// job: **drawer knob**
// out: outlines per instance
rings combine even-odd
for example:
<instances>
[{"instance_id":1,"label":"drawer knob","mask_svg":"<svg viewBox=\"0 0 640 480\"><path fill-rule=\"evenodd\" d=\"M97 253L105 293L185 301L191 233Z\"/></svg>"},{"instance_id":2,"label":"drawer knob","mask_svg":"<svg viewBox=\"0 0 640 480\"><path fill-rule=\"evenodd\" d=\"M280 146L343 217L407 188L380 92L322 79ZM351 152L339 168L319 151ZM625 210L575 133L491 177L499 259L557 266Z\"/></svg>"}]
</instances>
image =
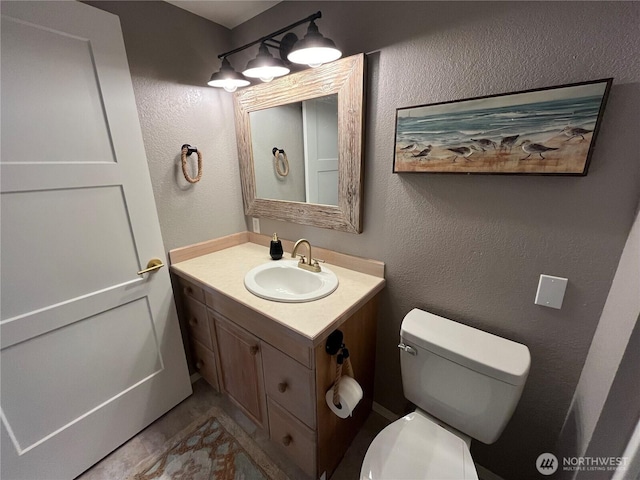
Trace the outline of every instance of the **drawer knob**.
<instances>
[{"instance_id":1,"label":"drawer knob","mask_svg":"<svg viewBox=\"0 0 640 480\"><path fill-rule=\"evenodd\" d=\"M191 295L193 293L193 289L190 287L188 286L183 288L183 293L186 295Z\"/></svg>"},{"instance_id":2,"label":"drawer knob","mask_svg":"<svg viewBox=\"0 0 640 480\"><path fill-rule=\"evenodd\" d=\"M289 385L285 382L282 382L278 384L278 391L282 393L283 393L287 390L288 386Z\"/></svg>"},{"instance_id":3,"label":"drawer knob","mask_svg":"<svg viewBox=\"0 0 640 480\"><path fill-rule=\"evenodd\" d=\"M254 356L258 353L259 349L259 347L255 345L254 345L250 347L250 354Z\"/></svg>"},{"instance_id":4,"label":"drawer knob","mask_svg":"<svg viewBox=\"0 0 640 480\"><path fill-rule=\"evenodd\" d=\"M203 368L205 364L204 363L202 360L197 360L196 364L196 368L200 370L201 369Z\"/></svg>"},{"instance_id":5,"label":"drawer knob","mask_svg":"<svg viewBox=\"0 0 640 480\"><path fill-rule=\"evenodd\" d=\"M287 435L282 438L282 444L286 446L289 446L291 443L293 439L292 438L290 435Z\"/></svg>"},{"instance_id":6,"label":"drawer knob","mask_svg":"<svg viewBox=\"0 0 640 480\"><path fill-rule=\"evenodd\" d=\"M197 326L198 322L197 318L196 317L192 317L189 321L189 325L192 326Z\"/></svg>"}]
</instances>

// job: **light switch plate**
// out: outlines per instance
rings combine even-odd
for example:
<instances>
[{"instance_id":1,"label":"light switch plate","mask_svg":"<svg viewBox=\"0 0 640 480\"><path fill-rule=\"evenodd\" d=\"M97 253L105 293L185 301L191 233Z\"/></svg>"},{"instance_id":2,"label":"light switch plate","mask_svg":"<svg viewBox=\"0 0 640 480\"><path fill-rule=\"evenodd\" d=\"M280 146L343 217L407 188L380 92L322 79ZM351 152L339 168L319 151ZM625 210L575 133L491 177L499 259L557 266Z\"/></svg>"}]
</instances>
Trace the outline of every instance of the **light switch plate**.
<instances>
[{"instance_id":1,"label":"light switch plate","mask_svg":"<svg viewBox=\"0 0 640 480\"><path fill-rule=\"evenodd\" d=\"M568 280L567 278L558 277L541 274L540 277L535 300L535 304L557 309L561 309Z\"/></svg>"},{"instance_id":2,"label":"light switch plate","mask_svg":"<svg viewBox=\"0 0 640 480\"><path fill-rule=\"evenodd\" d=\"M259 218L253 217L252 218L253 233L261 233L260 230L260 225Z\"/></svg>"}]
</instances>

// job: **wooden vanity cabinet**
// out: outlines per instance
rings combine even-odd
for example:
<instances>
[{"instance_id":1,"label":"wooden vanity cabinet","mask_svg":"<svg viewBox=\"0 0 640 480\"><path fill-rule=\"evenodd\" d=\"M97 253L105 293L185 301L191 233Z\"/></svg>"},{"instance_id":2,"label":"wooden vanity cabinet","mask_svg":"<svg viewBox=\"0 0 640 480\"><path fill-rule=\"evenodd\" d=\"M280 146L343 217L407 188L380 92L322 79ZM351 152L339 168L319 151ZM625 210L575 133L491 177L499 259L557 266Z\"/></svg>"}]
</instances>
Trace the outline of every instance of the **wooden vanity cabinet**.
<instances>
[{"instance_id":1,"label":"wooden vanity cabinet","mask_svg":"<svg viewBox=\"0 0 640 480\"><path fill-rule=\"evenodd\" d=\"M363 388L364 397L351 418L341 419L331 412L325 402L325 394L335 382L336 357L326 354L324 339L315 344L289 329L224 295L177 277L173 285L179 285L176 294L182 323L187 325L195 363L198 370L206 380L230 398L254 423L268 432L272 441L311 478L330 477L357 433L370 413L372 404L377 305L377 295L370 299L336 327L343 332L357 380ZM201 323L203 306L207 322ZM209 371L211 365L215 366L214 373ZM201 338L208 333L209 340Z\"/></svg>"}]
</instances>

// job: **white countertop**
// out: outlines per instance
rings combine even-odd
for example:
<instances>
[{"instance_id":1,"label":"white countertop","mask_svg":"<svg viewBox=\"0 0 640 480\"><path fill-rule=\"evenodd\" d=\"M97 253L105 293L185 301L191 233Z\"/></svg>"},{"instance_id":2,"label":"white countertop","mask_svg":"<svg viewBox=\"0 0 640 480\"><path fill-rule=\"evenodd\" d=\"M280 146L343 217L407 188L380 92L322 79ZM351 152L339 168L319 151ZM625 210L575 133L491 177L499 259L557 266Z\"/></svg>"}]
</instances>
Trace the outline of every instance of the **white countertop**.
<instances>
[{"instance_id":1,"label":"white countertop","mask_svg":"<svg viewBox=\"0 0 640 480\"><path fill-rule=\"evenodd\" d=\"M242 244L173 264L172 269L175 273L219 292L275 321L305 337L313 341L343 321L354 311L354 307L362 305L384 287L385 279L351 270L335 265L325 264L337 275L339 282L338 288L329 296L315 301L303 303L285 303L266 300L258 297L249 292L244 285L244 277L247 272L258 265L271 261L268 248L252 243ZM285 257L289 257L290 253L285 253Z\"/></svg>"}]
</instances>

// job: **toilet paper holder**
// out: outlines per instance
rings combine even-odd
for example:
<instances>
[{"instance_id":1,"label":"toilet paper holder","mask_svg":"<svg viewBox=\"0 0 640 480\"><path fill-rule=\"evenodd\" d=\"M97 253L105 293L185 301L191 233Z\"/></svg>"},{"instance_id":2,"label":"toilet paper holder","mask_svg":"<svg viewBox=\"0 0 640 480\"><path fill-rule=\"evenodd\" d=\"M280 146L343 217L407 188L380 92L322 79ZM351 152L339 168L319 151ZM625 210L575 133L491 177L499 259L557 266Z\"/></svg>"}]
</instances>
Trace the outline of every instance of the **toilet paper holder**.
<instances>
[{"instance_id":1,"label":"toilet paper holder","mask_svg":"<svg viewBox=\"0 0 640 480\"><path fill-rule=\"evenodd\" d=\"M342 408L339 399L339 385L342 375L343 364L344 366L346 375L355 379L353 368L351 364L349 352L344 342L344 335L341 330L336 330L330 334L325 345L325 350L330 356L337 355L336 372L335 381L332 388L333 392L333 403L338 409Z\"/></svg>"},{"instance_id":2,"label":"toilet paper holder","mask_svg":"<svg viewBox=\"0 0 640 480\"><path fill-rule=\"evenodd\" d=\"M325 350L328 354L332 356L337 354L344 345L343 341L344 337L343 333L339 330L335 330L330 334L328 338L325 346Z\"/></svg>"}]
</instances>

